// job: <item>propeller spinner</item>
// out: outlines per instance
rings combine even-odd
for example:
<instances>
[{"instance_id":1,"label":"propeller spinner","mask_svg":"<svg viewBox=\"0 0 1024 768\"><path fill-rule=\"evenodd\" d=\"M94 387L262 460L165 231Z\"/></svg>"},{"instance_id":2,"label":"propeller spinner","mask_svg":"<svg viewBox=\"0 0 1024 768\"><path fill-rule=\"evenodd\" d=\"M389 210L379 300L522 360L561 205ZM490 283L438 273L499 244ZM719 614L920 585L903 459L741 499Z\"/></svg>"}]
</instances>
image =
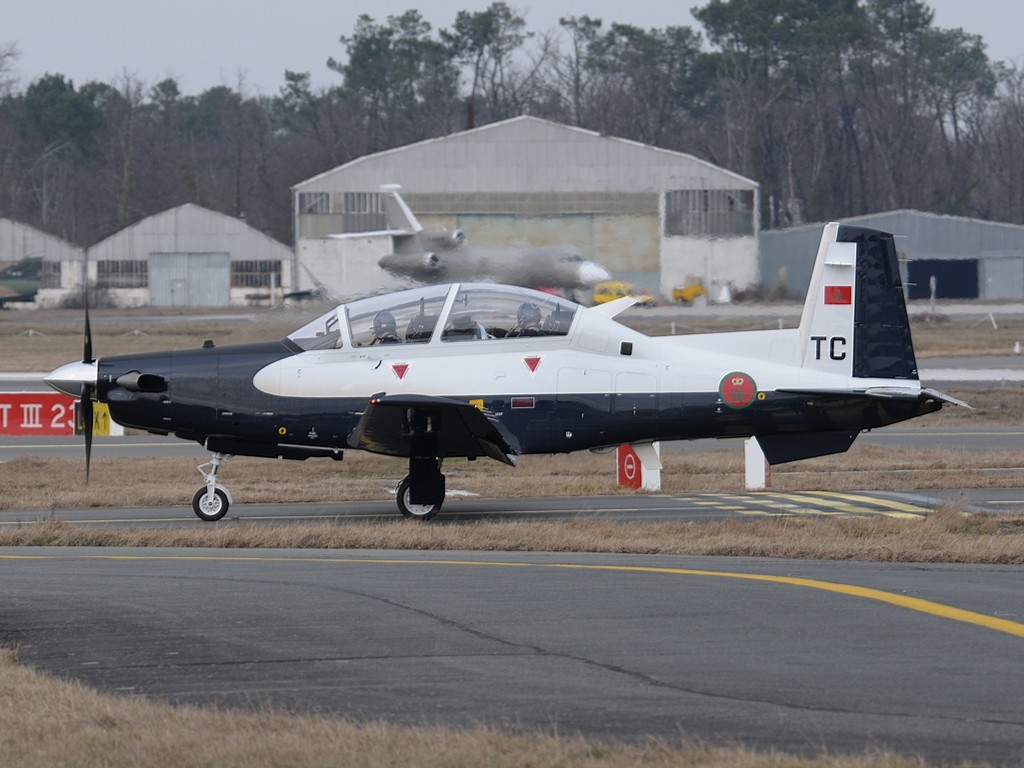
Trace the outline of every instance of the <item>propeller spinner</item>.
<instances>
[{"instance_id":1,"label":"propeller spinner","mask_svg":"<svg viewBox=\"0 0 1024 768\"><path fill-rule=\"evenodd\" d=\"M81 362L73 362L60 367L44 376L44 382L55 390L78 398L78 412L81 419L85 442L86 480L88 484L90 470L93 432L93 404L97 380L97 366L94 358L88 304L86 298L83 350L83 358Z\"/></svg>"}]
</instances>

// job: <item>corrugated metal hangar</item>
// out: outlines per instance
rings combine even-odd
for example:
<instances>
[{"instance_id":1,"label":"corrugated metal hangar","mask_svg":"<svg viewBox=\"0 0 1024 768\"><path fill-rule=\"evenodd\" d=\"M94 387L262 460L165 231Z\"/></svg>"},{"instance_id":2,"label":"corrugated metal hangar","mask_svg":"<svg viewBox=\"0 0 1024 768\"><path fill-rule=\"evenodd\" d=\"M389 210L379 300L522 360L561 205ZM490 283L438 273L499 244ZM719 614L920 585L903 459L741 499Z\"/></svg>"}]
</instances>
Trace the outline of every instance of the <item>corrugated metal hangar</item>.
<instances>
[{"instance_id":1,"label":"corrugated metal hangar","mask_svg":"<svg viewBox=\"0 0 1024 768\"><path fill-rule=\"evenodd\" d=\"M931 296L931 279L935 278L936 299L1024 300L1024 226L908 210L897 210L842 219L843 223L880 229L894 234L900 259L901 276L909 299L925 299ZM759 260L763 282L768 290L782 285L790 296L798 297L805 293L823 224L814 224L783 230L761 232Z\"/></svg>"},{"instance_id":2,"label":"corrugated metal hangar","mask_svg":"<svg viewBox=\"0 0 1024 768\"><path fill-rule=\"evenodd\" d=\"M382 184L399 184L404 199L426 229L461 229L471 245L500 247L569 246L643 288L664 294L691 277L743 286L757 281L758 184L695 157L528 116L520 117L356 159L294 186L296 247L300 264L315 276L344 262L347 277L355 290L368 288L354 282L381 277L375 261L390 248L371 237L330 238L334 235L380 232L387 229L379 192ZM300 287L311 287L305 274L299 276Z\"/></svg>"},{"instance_id":3,"label":"corrugated metal hangar","mask_svg":"<svg viewBox=\"0 0 1024 768\"><path fill-rule=\"evenodd\" d=\"M267 303L288 292L324 286L339 296L362 294L390 284L377 262L392 250L381 186L400 184L402 197L427 230L462 230L471 246L509 248L560 246L574 249L639 288L668 297L674 287L700 280L714 298L720 285L742 290L759 283L769 295L778 289L792 297L804 295L822 224L759 233L759 188L755 182L689 155L525 116L362 157L293 186L296 246L295 251L232 217L188 204L143 219L86 250L16 222L0 219L0 260L44 259L37 306L54 306L81 289L84 263L88 263L89 280L122 306L223 306ZM937 297L1024 300L1024 226L902 210L843 219L897 234L904 282L911 298L927 298L934 275Z\"/></svg>"},{"instance_id":4,"label":"corrugated metal hangar","mask_svg":"<svg viewBox=\"0 0 1024 768\"><path fill-rule=\"evenodd\" d=\"M84 251L81 247L32 227L6 218L0 218L0 263L15 263L30 259L42 259L40 281L44 284L48 281L59 287L61 278L61 263L81 263Z\"/></svg>"},{"instance_id":5,"label":"corrugated metal hangar","mask_svg":"<svg viewBox=\"0 0 1024 768\"><path fill-rule=\"evenodd\" d=\"M191 204L186 204L143 219L86 249L90 287L104 291L120 306L167 306L171 307L253 305L273 303L291 289L294 272L294 250L235 218ZM83 252L79 248L75 253L44 255L43 281L37 299L38 306L58 306L68 295L82 290Z\"/></svg>"}]
</instances>

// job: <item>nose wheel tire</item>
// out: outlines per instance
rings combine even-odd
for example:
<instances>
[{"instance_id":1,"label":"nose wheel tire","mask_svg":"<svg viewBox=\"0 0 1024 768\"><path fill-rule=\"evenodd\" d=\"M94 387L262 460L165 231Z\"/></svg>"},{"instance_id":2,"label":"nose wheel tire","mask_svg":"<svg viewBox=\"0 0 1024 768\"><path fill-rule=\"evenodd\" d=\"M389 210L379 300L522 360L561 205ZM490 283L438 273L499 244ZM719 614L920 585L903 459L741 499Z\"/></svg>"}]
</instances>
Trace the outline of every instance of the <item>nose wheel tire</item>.
<instances>
[{"instance_id":1,"label":"nose wheel tire","mask_svg":"<svg viewBox=\"0 0 1024 768\"><path fill-rule=\"evenodd\" d=\"M401 482L398 487L396 494L398 507L403 516L408 519L414 519L422 521L426 521L432 519L440 510L441 504L412 504L410 501L410 479L407 475Z\"/></svg>"},{"instance_id":2,"label":"nose wheel tire","mask_svg":"<svg viewBox=\"0 0 1024 768\"><path fill-rule=\"evenodd\" d=\"M219 520L225 516L230 506L229 500L225 492L220 488L215 488L212 495L208 494L207 486L203 486L193 495L192 506L194 512L201 520L210 522Z\"/></svg>"}]
</instances>

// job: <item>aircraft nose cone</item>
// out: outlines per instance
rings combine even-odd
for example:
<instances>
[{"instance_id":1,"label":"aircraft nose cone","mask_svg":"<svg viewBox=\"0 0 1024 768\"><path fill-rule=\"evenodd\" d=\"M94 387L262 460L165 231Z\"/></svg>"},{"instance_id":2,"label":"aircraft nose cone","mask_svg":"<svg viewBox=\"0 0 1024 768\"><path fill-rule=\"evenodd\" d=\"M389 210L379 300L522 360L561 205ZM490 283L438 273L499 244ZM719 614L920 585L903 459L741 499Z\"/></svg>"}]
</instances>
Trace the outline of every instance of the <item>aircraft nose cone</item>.
<instances>
[{"instance_id":1,"label":"aircraft nose cone","mask_svg":"<svg viewBox=\"0 0 1024 768\"><path fill-rule=\"evenodd\" d=\"M52 371L43 377L43 381L53 389L76 398L81 396L83 384L95 385L97 381L97 367L95 362L88 362L80 361L66 364Z\"/></svg>"},{"instance_id":2,"label":"aircraft nose cone","mask_svg":"<svg viewBox=\"0 0 1024 768\"><path fill-rule=\"evenodd\" d=\"M591 261L585 261L580 266L577 274L582 285L593 285L599 282L610 279L610 273L603 267Z\"/></svg>"}]
</instances>

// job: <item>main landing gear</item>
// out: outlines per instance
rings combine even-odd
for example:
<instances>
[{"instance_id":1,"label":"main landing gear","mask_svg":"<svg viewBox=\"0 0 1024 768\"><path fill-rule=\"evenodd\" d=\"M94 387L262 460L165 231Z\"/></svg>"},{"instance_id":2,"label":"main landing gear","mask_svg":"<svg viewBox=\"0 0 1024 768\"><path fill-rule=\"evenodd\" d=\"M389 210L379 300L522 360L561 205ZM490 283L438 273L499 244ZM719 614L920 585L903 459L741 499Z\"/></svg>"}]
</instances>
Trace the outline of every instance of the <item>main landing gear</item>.
<instances>
[{"instance_id":1,"label":"main landing gear","mask_svg":"<svg viewBox=\"0 0 1024 768\"><path fill-rule=\"evenodd\" d=\"M216 482L218 469L223 462L231 458L231 454L214 453L209 461L202 464L197 467L207 483L195 493L192 500L192 507L194 512L201 520L210 522L219 520L225 516L232 502L230 492ZM203 468L210 467L208 472Z\"/></svg>"},{"instance_id":2,"label":"main landing gear","mask_svg":"<svg viewBox=\"0 0 1024 768\"><path fill-rule=\"evenodd\" d=\"M410 457L410 473L400 483L396 492L396 499L399 510L405 518L426 521L431 519L440 511L445 495L445 477L440 471L442 459L430 457Z\"/></svg>"}]
</instances>

